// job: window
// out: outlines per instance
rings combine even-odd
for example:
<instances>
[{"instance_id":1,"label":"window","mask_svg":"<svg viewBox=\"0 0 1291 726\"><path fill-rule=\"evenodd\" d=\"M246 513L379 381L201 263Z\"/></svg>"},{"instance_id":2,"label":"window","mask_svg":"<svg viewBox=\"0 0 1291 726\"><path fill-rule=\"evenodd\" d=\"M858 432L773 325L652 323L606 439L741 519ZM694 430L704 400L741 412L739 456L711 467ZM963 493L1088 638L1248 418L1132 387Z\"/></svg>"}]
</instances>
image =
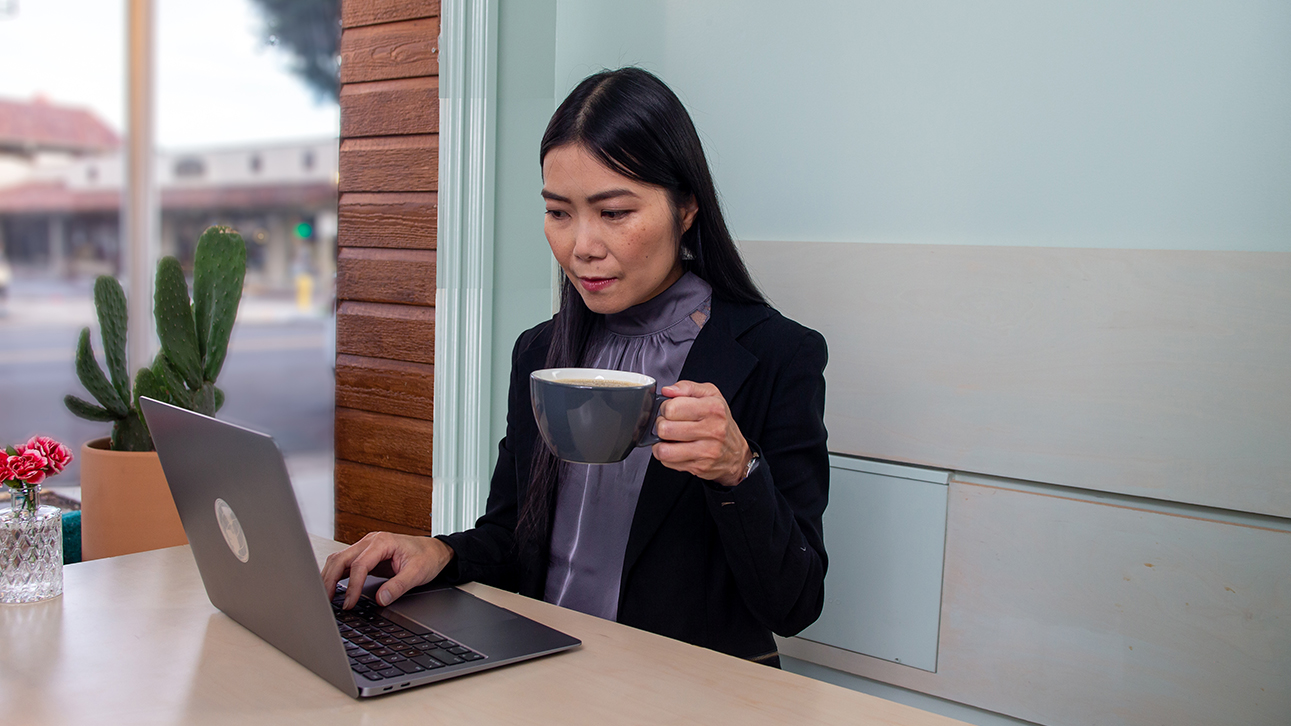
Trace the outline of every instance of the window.
<instances>
[{"instance_id":1,"label":"window","mask_svg":"<svg viewBox=\"0 0 1291 726\"><path fill-rule=\"evenodd\" d=\"M180 158L175 164L174 169L174 174L176 178L185 179L194 179L203 177L205 174L205 163L202 159L194 157Z\"/></svg>"}]
</instances>

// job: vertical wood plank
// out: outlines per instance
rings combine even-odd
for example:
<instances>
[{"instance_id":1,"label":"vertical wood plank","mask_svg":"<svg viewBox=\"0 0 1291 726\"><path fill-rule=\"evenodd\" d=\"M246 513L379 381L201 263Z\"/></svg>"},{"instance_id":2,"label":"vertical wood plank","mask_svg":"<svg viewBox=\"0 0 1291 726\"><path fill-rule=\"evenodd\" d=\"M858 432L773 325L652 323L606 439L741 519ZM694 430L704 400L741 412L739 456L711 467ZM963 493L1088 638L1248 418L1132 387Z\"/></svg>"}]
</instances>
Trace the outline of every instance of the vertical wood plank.
<instances>
[{"instance_id":1,"label":"vertical wood plank","mask_svg":"<svg viewBox=\"0 0 1291 726\"><path fill-rule=\"evenodd\" d=\"M436 193L342 193L339 200L340 216L338 234L338 244L343 247L384 247L410 249L435 249L436 243L438 209Z\"/></svg>"},{"instance_id":2,"label":"vertical wood plank","mask_svg":"<svg viewBox=\"0 0 1291 726\"><path fill-rule=\"evenodd\" d=\"M440 25L438 18L425 18L372 26L357 27L343 31L340 45L341 63L341 82L345 84L368 81L438 75L438 40Z\"/></svg>"},{"instance_id":3,"label":"vertical wood plank","mask_svg":"<svg viewBox=\"0 0 1291 726\"><path fill-rule=\"evenodd\" d=\"M416 534L428 534L433 406L433 372L438 166L438 45L440 4L438 0L343 0L341 11L341 132L338 234L336 424L336 538L351 542L376 529Z\"/></svg>"},{"instance_id":4,"label":"vertical wood plank","mask_svg":"<svg viewBox=\"0 0 1291 726\"><path fill-rule=\"evenodd\" d=\"M342 5L342 28L349 28L413 19L440 16L440 0L343 0Z\"/></svg>"}]
</instances>

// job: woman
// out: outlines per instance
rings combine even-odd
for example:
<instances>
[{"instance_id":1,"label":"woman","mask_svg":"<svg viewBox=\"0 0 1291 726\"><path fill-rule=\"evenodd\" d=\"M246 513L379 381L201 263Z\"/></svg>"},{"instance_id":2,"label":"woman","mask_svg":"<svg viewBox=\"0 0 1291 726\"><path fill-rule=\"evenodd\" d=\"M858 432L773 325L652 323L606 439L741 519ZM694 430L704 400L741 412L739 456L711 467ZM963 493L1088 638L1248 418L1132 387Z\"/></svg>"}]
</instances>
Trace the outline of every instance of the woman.
<instances>
[{"instance_id":1,"label":"woman","mask_svg":"<svg viewBox=\"0 0 1291 726\"><path fill-rule=\"evenodd\" d=\"M726 227L698 136L681 102L661 81L641 69L629 68L589 76L557 109L543 138L541 153L548 242L565 275L560 313L520 336L513 351L506 435L501 444L485 513L470 531L427 538L375 532L327 560L323 573L329 593L342 576L394 575L376 594L382 606L432 578L447 584L477 580L719 651L778 666L772 632L790 636L813 622L821 613L826 562L821 526L828 486L823 373L827 355L823 337L770 309L750 278ZM609 367L652 375L666 397L655 429L662 441L611 466L560 463L539 440L528 394L530 373L543 367ZM346 608L358 601L356 587L346 595Z\"/></svg>"}]
</instances>

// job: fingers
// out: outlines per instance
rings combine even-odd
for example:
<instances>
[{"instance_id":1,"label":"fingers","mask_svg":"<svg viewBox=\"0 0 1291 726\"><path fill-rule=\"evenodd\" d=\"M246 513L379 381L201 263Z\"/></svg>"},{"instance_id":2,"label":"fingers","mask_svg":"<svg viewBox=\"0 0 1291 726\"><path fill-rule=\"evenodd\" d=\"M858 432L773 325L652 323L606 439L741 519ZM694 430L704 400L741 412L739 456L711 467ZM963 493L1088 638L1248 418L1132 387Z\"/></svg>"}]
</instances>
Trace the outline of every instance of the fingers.
<instances>
[{"instance_id":1,"label":"fingers","mask_svg":"<svg viewBox=\"0 0 1291 726\"><path fill-rule=\"evenodd\" d=\"M340 579L349 576L351 585L347 590L343 606L347 609L354 607L357 603L367 576L388 560L397 561L401 545L407 546L400 538L413 539L402 535L396 535L386 532L374 532L366 535L358 542L343 551L328 556L322 574L326 591L330 597Z\"/></svg>"},{"instance_id":2,"label":"fingers","mask_svg":"<svg viewBox=\"0 0 1291 726\"><path fill-rule=\"evenodd\" d=\"M703 478L706 471L723 458L723 448L721 443L708 439L691 442L678 442L662 441L652 446L652 455L670 468L694 474Z\"/></svg>"},{"instance_id":3,"label":"fingers","mask_svg":"<svg viewBox=\"0 0 1291 726\"><path fill-rule=\"evenodd\" d=\"M739 482L741 462L747 460L748 445L732 416L725 398L713 384L681 381L661 390L669 398L661 407L655 430L661 441L652 447L653 456L670 468L691 473L701 478L731 485Z\"/></svg>"},{"instance_id":4,"label":"fingers","mask_svg":"<svg viewBox=\"0 0 1291 726\"><path fill-rule=\"evenodd\" d=\"M376 594L378 605L387 606L410 589L427 583L440 573L451 557L451 550L439 540L425 537L410 537L402 539L401 546L392 559L390 564L395 574L379 588Z\"/></svg>"},{"instance_id":5,"label":"fingers","mask_svg":"<svg viewBox=\"0 0 1291 726\"><path fill-rule=\"evenodd\" d=\"M720 412L714 412L710 414L699 414L695 418L681 419L672 418L673 413L666 417L660 417L656 422L655 431L661 440L668 442L690 442L708 439L722 439L726 436L727 420Z\"/></svg>"},{"instance_id":6,"label":"fingers","mask_svg":"<svg viewBox=\"0 0 1291 726\"><path fill-rule=\"evenodd\" d=\"M669 398L686 397L694 398L721 397L719 389L711 383L698 383L693 381L681 380L674 384L663 388L660 392Z\"/></svg>"},{"instance_id":7,"label":"fingers","mask_svg":"<svg viewBox=\"0 0 1291 726\"><path fill-rule=\"evenodd\" d=\"M364 539L339 552L333 553L327 556L321 575L323 580L325 591L329 599L333 596L339 581L347 576L352 562L362 551L365 545Z\"/></svg>"},{"instance_id":8,"label":"fingers","mask_svg":"<svg viewBox=\"0 0 1291 726\"><path fill-rule=\"evenodd\" d=\"M714 385L683 380L672 386L665 387L661 392L670 398L661 405L655 430L659 437L667 441L693 441L708 437L721 438L726 435L730 413L724 397Z\"/></svg>"}]
</instances>

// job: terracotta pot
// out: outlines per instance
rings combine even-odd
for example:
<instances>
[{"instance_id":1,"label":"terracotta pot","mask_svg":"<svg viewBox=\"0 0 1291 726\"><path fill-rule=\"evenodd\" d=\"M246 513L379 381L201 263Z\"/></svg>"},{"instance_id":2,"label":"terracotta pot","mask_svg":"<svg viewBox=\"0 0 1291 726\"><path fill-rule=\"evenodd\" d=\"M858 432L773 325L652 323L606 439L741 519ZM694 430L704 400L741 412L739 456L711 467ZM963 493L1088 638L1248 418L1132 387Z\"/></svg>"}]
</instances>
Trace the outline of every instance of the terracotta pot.
<instances>
[{"instance_id":1,"label":"terracotta pot","mask_svg":"<svg viewBox=\"0 0 1291 726\"><path fill-rule=\"evenodd\" d=\"M187 540L156 452L126 452L109 450L109 438L88 441L81 449L82 541L82 560L88 560L186 544Z\"/></svg>"}]
</instances>

